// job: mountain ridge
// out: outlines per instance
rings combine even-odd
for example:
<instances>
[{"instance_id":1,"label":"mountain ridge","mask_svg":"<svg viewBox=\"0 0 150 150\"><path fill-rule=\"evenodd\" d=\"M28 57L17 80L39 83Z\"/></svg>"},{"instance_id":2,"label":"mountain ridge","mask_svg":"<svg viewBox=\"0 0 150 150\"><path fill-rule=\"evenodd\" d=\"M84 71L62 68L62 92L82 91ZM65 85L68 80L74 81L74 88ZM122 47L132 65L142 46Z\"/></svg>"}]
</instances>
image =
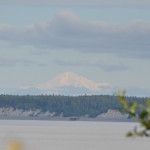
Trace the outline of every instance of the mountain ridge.
<instances>
[{"instance_id":1,"label":"mountain ridge","mask_svg":"<svg viewBox=\"0 0 150 150\"><path fill-rule=\"evenodd\" d=\"M83 77L71 72L64 72L66 73L59 74L59 75L55 77L51 80L43 84L41 84L35 87L42 90L51 89L58 89L60 87L68 86L81 87L79 88L83 87L91 91L100 92L104 86L106 89L107 87L110 88L111 86L110 84L106 83L97 83L84 77Z\"/></svg>"}]
</instances>

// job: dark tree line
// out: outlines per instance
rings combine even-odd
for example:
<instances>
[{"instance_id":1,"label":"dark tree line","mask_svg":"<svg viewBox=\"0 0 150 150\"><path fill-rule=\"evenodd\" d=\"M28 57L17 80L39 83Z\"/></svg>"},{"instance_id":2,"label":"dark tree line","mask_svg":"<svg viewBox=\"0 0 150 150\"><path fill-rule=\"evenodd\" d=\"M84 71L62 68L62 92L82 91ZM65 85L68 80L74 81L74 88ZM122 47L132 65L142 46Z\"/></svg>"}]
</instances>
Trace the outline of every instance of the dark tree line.
<instances>
[{"instance_id":1,"label":"dark tree line","mask_svg":"<svg viewBox=\"0 0 150 150\"><path fill-rule=\"evenodd\" d=\"M56 112L56 116L62 113L66 117L74 117L72 116L80 117L86 115L90 117L95 117L100 114L103 113L107 112L108 109L117 109L121 110L122 108L117 96L102 95L96 96L98 95L88 96L75 96L77 97L69 96L56 96L52 95L48 96L44 95L36 96L18 96L4 95L0 95L0 107L14 107L12 108L17 109L30 110L39 109L44 112L48 111L52 112ZM128 99L129 103L131 103L134 101L141 104L145 104L146 100L146 98L131 97L126 98Z\"/></svg>"}]
</instances>

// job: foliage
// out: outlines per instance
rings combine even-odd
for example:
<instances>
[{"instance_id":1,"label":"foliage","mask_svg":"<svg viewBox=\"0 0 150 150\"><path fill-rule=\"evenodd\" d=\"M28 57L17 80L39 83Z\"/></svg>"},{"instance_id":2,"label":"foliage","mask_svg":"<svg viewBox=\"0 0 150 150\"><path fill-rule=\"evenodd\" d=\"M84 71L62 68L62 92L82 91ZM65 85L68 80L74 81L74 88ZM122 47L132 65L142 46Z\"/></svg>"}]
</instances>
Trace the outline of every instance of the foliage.
<instances>
[{"instance_id":1,"label":"foliage","mask_svg":"<svg viewBox=\"0 0 150 150\"><path fill-rule=\"evenodd\" d=\"M102 96L104 95L98 96L79 96L75 97L71 96L53 96L49 95L49 96L44 95L36 96L18 96L4 95L0 95L0 107L6 107L4 108L12 107L15 109L32 110L39 109L44 112L48 111L52 112L56 112L56 115L63 113L64 118L65 117L72 117L76 116L77 117L81 117L87 115L90 117L95 117L100 114L103 113L107 112L108 109L119 109L121 106L119 102L118 101L116 96L107 96L109 95Z\"/></svg>"},{"instance_id":2,"label":"foliage","mask_svg":"<svg viewBox=\"0 0 150 150\"><path fill-rule=\"evenodd\" d=\"M126 99L125 101L125 91L120 92L119 90L118 93L118 94L120 102L122 105L126 113L133 117L134 117L135 120L140 123L141 127L140 131L136 126L134 129L134 130L128 133L127 134L128 137L144 136L149 137L150 135L150 99L146 100L146 104L145 105L139 104L138 105L135 101L129 104L128 103Z\"/></svg>"},{"instance_id":3,"label":"foliage","mask_svg":"<svg viewBox=\"0 0 150 150\"><path fill-rule=\"evenodd\" d=\"M88 116L93 118L102 113L107 113L108 109L117 110L121 110L122 106L118 100L118 96L102 95L98 95L86 96L88 95L80 96L67 96L53 95L49 95L29 96L30 95L22 96L2 95L0 95L0 107L2 107L6 108L11 107L15 109L30 110L40 109L43 112L49 111L50 112L56 112L56 116L61 114L62 112L64 117L79 117ZM129 99L132 103L134 99L135 101L140 104L145 104L145 98L131 97L129 97Z\"/></svg>"}]
</instances>

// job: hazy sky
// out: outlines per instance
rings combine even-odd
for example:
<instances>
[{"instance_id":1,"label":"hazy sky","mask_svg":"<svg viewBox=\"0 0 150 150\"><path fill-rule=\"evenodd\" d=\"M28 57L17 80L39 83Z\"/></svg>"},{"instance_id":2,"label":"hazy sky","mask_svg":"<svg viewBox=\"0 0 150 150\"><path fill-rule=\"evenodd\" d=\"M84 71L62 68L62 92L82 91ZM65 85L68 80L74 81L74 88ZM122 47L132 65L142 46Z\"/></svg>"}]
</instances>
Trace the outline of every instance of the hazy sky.
<instances>
[{"instance_id":1,"label":"hazy sky","mask_svg":"<svg viewBox=\"0 0 150 150\"><path fill-rule=\"evenodd\" d=\"M0 0L0 88L14 88L24 86L34 86L47 81L59 74L65 72L73 72L77 74L99 83L104 82L111 84L114 87L123 87L124 89L131 87L150 89L150 7L150 0L125 0L112 0L108 1L104 0L36 0Z\"/></svg>"}]
</instances>

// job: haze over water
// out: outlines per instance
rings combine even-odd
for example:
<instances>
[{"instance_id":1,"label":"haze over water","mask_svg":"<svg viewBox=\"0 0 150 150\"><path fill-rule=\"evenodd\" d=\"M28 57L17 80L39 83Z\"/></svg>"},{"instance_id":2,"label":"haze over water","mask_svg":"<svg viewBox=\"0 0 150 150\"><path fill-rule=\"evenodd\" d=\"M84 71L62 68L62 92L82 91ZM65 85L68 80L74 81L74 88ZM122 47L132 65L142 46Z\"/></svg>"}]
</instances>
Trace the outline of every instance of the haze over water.
<instances>
[{"instance_id":1,"label":"haze over water","mask_svg":"<svg viewBox=\"0 0 150 150\"><path fill-rule=\"evenodd\" d=\"M115 122L85 122L77 121L73 122L65 121L24 121L0 120L0 150L5 150L8 141L16 139L22 142L24 146L25 150L110 150L108 149L115 150L148 150L150 146L150 139L142 138L131 139L125 137L125 134L138 124L133 123Z\"/></svg>"}]
</instances>

